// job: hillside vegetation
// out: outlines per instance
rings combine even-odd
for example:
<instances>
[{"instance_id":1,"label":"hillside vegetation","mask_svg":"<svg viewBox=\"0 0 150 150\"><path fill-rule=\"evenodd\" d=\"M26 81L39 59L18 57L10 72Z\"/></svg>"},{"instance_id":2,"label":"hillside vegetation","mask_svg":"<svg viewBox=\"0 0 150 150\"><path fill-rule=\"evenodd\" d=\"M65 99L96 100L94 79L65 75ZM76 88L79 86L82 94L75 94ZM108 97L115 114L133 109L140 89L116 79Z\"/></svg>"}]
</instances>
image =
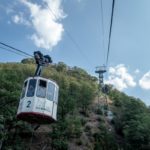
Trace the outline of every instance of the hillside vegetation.
<instances>
[{"instance_id":1,"label":"hillside vegetation","mask_svg":"<svg viewBox=\"0 0 150 150\"><path fill-rule=\"evenodd\" d=\"M77 67L69 67L63 63L54 64L46 68L43 73L43 77L49 78L55 80L58 84L60 88L59 95L58 121L55 123L39 127L35 132L33 126L33 125L17 120L16 117L17 108L19 103L19 99L23 82L28 76L33 76L35 70L35 66L32 61L23 60L22 63L8 63L0 64L0 140L0 149L5 150L51 150L49 149L58 150L68 150L66 149L74 150L78 149L93 150L117 150L121 149L126 150L150 150L150 110L141 100L130 97L114 89L113 87L109 86L109 92L107 96L112 102L107 108L104 102L106 97L101 93L97 92L98 87L96 78L90 75L82 69ZM108 119L107 115L108 111L113 112L113 120ZM96 97L99 93L100 98ZM101 99L101 102L98 100Z\"/></svg>"}]
</instances>

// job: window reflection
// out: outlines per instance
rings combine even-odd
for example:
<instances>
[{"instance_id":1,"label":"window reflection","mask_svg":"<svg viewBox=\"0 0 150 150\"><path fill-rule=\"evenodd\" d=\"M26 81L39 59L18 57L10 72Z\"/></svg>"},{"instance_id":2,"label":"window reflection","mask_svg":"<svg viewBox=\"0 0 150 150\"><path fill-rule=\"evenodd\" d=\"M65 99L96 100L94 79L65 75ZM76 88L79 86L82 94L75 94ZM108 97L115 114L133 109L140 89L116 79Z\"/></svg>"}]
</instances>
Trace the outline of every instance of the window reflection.
<instances>
[{"instance_id":1,"label":"window reflection","mask_svg":"<svg viewBox=\"0 0 150 150\"><path fill-rule=\"evenodd\" d=\"M36 79L31 79L29 82L28 90L27 93L27 97L33 97L35 92L36 83Z\"/></svg>"},{"instance_id":2,"label":"window reflection","mask_svg":"<svg viewBox=\"0 0 150 150\"><path fill-rule=\"evenodd\" d=\"M55 98L54 100L57 104L58 100L58 93L59 89L56 87L55 94Z\"/></svg>"},{"instance_id":3,"label":"window reflection","mask_svg":"<svg viewBox=\"0 0 150 150\"><path fill-rule=\"evenodd\" d=\"M53 101L54 99L55 85L51 83L48 83L48 88L47 95L47 99Z\"/></svg>"},{"instance_id":4,"label":"window reflection","mask_svg":"<svg viewBox=\"0 0 150 150\"><path fill-rule=\"evenodd\" d=\"M36 96L38 97L45 98L46 96L46 90L47 82L43 80L39 80L39 83L38 84Z\"/></svg>"}]
</instances>

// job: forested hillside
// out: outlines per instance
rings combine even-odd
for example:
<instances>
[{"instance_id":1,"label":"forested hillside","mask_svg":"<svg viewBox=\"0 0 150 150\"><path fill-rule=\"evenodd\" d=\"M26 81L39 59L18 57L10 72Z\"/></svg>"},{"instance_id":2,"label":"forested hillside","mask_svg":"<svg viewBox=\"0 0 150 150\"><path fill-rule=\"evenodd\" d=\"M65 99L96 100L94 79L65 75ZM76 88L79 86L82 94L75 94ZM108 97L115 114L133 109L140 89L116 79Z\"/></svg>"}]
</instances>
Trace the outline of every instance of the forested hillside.
<instances>
[{"instance_id":1,"label":"forested hillside","mask_svg":"<svg viewBox=\"0 0 150 150\"><path fill-rule=\"evenodd\" d=\"M105 101L106 101L105 96L102 92L98 93L97 89L98 89L97 79L82 69L77 67L69 67L60 61L60 63L51 65L44 70L43 77L50 78L56 81L60 88L59 95L58 122L44 126L40 126L35 132L33 128L34 126L16 119L16 113L19 102L19 98L24 80L29 76L33 76L35 70L35 66L32 60L23 60L22 63L8 63L0 64L0 140L0 149L5 150L47 150L51 149L62 150L88 149L103 150L117 150L121 149L126 150L150 150L150 110L141 100L130 97L118 91L109 85L109 90L107 98L110 102L107 108ZM113 119L108 119L108 112L113 112Z\"/></svg>"}]
</instances>

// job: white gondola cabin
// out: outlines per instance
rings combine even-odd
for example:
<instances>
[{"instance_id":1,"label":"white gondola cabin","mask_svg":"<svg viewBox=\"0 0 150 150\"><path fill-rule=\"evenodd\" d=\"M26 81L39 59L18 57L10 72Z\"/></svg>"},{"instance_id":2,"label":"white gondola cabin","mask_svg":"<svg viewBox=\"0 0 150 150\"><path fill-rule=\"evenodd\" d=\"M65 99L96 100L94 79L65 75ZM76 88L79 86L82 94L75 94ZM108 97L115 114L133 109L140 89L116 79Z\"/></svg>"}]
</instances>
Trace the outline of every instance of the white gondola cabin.
<instances>
[{"instance_id":1,"label":"white gondola cabin","mask_svg":"<svg viewBox=\"0 0 150 150\"><path fill-rule=\"evenodd\" d=\"M21 96L17 114L17 118L31 123L37 123L42 124L49 123L53 122L57 120L57 113L58 95L59 88L58 86L54 81L37 76L38 77L30 77L25 80Z\"/></svg>"},{"instance_id":2,"label":"white gondola cabin","mask_svg":"<svg viewBox=\"0 0 150 150\"><path fill-rule=\"evenodd\" d=\"M58 99L58 95L59 87L56 82L42 77L39 76L41 76L42 68L48 66L49 63L52 63L51 57L49 55L45 55L45 57L40 51L36 51L35 53L34 51L34 56L37 66L34 77L30 77L25 80L22 92L18 109L17 114L17 118L31 123L40 124L51 123L57 120L57 111Z\"/></svg>"}]
</instances>

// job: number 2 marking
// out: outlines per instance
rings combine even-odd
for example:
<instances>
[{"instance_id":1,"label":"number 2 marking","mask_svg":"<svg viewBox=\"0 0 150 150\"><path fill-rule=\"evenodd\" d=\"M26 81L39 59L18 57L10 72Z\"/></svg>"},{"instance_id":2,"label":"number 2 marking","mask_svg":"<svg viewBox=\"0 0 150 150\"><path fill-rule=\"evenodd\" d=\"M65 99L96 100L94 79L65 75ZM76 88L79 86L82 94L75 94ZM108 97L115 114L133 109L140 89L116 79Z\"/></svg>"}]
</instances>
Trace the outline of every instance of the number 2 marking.
<instances>
[{"instance_id":1,"label":"number 2 marking","mask_svg":"<svg viewBox=\"0 0 150 150\"><path fill-rule=\"evenodd\" d=\"M30 108L31 102L32 101L27 101L27 106L25 107Z\"/></svg>"}]
</instances>

